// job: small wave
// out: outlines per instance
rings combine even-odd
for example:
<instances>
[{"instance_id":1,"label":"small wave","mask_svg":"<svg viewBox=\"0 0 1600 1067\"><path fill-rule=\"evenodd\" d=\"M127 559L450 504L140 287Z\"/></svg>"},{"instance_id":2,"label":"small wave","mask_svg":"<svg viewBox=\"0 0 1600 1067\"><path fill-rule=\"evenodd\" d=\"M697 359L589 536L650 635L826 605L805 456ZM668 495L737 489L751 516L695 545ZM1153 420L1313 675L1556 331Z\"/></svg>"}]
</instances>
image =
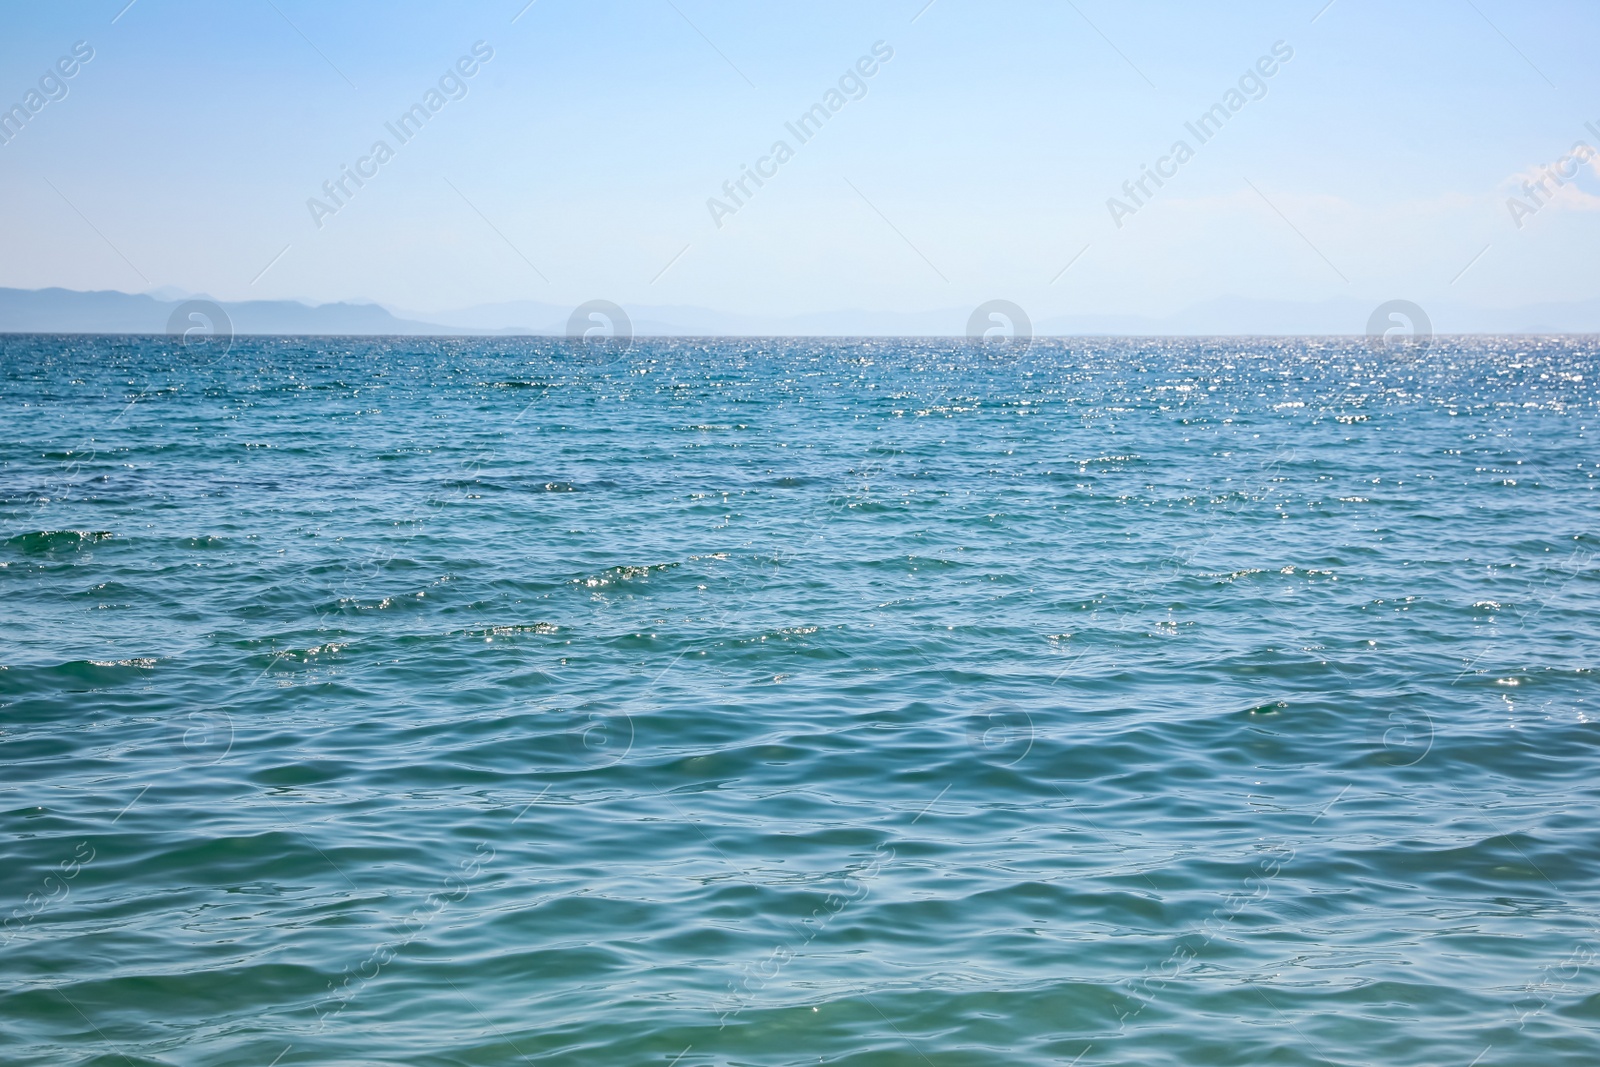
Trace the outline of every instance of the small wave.
<instances>
[{"instance_id":1,"label":"small wave","mask_svg":"<svg viewBox=\"0 0 1600 1067\"><path fill-rule=\"evenodd\" d=\"M84 545L110 539L114 535L109 531L62 530L58 531L39 531L14 536L6 540L6 545L27 553L39 553L67 549L76 549Z\"/></svg>"},{"instance_id":2,"label":"small wave","mask_svg":"<svg viewBox=\"0 0 1600 1067\"><path fill-rule=\"evenodd\" d=\"M324 644L301 649L290 649L277 654L277 658L281 660L290 660L305 663L313 661L324 655L334 655L341 652L350 646L351 642L328 642Z\"/></svg>"},{"instance_id":3,"label":"small wave","mask_svg":"<svg viewBox=\"0 0 1600 1067\"><path fill-rule=\"evenodd\" d=\"M458 636L481 637L500 637L521 634L552 635L558 633L560 628L554 624L539 622L540 623L497 626L456 631Z\"/></svg>"},{"instance_id":4,"label":"small wave","mask_svg":"<svg viewBox=\"0 0 1600 1067\"><path fill-rule=\"evenodd\" d=\"M581 585L591 588L599 588L619 582L635 581L648 578L651 574L660 573L676 568L681 565L675 562L640 566L634 565L627 565L610 568L599 575L574 580L573 584Z\"/></svg>"},{"instance_id":5,"label":"small wave","mask_svg":"<svg viewBox=\"0 0 1600 1067\"><path fill-rule=\"evenodd\" d=\"M158 659L150 657L131 657L117 660L78 659L49 665L13 667L0 674L0 695L10 695L91 691L106 687L114 687L149 677L147 673L158 665Z\"/></svg>"}]
</instances>

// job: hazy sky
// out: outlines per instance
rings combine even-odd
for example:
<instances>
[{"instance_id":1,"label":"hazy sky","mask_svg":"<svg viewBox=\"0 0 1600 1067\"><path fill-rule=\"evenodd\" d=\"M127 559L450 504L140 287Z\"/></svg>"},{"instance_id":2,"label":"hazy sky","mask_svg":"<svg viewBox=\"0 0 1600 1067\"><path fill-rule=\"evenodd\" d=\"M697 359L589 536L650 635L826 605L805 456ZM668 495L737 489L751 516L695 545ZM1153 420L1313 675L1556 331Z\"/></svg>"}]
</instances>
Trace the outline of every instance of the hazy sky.
<instances>
[{"instance_id":1,"label":"hazy sky","mask_svg":"<svg viewBox=\"0 0 1600 1067\"><path fill-rule=\"evenodd\" d=\"M912 311L1012 298L1035 316L1086 312L1168 313L1212 297L1465 299L1496 306L1599 297L1600 165L1567 156L1580 140L1600 147L1600 4L1498 0L1111 3L1107 0L915 0L739 4L703 0L415 0L330 4L322 0L101 0L5 6L0 48L0 108L20 104L27 121L0 149L0 286L140 290L170 285L226 298L370 299L419 312L508 300L702 305L729 311L792 313L853 307ZM1547 164L1579 175L1530 199L1520 186ZM427 120L405 143L388 128L417 103ZM804 141L787 127L816 104L828 118ZM723 188L757 165L769 176L732 199ZM1216 124L1204 142L1186 126L1220 103ZM325 193L346 167L366 170L365 184Z\"/></svg>"}]
</instances>

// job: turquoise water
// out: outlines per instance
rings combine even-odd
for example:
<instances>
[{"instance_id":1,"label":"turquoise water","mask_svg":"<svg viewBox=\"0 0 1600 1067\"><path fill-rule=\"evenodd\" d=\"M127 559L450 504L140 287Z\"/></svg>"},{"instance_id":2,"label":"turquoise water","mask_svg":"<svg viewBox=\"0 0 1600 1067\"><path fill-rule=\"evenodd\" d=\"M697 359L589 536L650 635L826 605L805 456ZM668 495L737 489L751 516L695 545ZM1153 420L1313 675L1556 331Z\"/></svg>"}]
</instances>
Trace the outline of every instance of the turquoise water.
<instances>
[{"instance_id":1,"label":"turquoise water","mask_svg":"<svg viewBox=\"0 0 1600 1067\"><path fill-rule=\"evenodd\" d=\"M211 365L161 339L0 338L0 761L5 853L0 869L0 1061L35 1065L986 1064L1586 1064L1600 1063L1599 727L1594 339L1441 340L1424 353L1377 353L1347 341L1040 341L1021 356L952 342L637 342L628 351L529 341L242 340Z\"/></svg>"}]
</instances>

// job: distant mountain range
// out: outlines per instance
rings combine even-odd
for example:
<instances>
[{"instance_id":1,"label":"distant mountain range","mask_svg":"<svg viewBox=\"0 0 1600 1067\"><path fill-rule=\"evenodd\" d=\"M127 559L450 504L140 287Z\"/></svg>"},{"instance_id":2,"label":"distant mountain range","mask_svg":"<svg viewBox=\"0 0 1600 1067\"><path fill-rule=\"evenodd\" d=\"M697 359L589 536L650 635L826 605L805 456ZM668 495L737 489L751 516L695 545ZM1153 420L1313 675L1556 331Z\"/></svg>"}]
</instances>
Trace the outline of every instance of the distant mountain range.
<instances>
[{"instance_id":1,"label":"distant mountain range","mask_svg":"<svg viewBox=\"0 0 1600 1067\"><path fill-rule=\"evenodd\" d=\"M449 312L413 313L369 303L308 304L295 301L220 302L238 335L455 335L564 335L571 308L534 302L488 304ZM1041 336L1095 336L1360 335L1376 304L1347 299L1312 304L1222 297L1163 318L1122 315L1075 315L1035 319L1034 334ZM952 308L916 313L847 310L790 316L741 315L688 306L625 306L635 336L962 336L972 309ZM163 334L173 313L190 294L168 288L137 295L113 291L82 292L57 288L30 290L0 288L0 333ZM1463 303L1426 306L1435 333L1600 333L1599 299L1498 310Z\"/></svg>"},{"instance_id":2,"label":"distant mountain range","mask_svg":"<svg viewBox=\"0 0 1600 1067\"><path fill-rule=\"evenodd\" d=\"M114 291L81 292L57 288L30 290L0 288L0 332L59 333L159 334L167 331L169 319L183 299L169 299L170 293L133 295ZM293 301L219 302L230 318L234 334L295 335L421 335L471 332L401 319L376 304L335 303L313 306Z\"/></svg>"}]
</instances>

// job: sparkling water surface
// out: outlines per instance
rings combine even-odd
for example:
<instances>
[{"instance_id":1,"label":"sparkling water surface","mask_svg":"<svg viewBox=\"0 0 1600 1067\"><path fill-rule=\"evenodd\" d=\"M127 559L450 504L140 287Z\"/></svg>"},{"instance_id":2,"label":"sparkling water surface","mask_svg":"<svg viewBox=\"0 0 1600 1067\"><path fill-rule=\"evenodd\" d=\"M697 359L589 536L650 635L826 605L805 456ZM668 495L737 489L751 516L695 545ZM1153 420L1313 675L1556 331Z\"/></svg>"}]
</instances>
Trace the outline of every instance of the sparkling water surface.
<instances>
[{"instance_id":1,"label":"sparkling water surface","mask_svg":"<svg viewBox=\"0 0 1600 1067\"><path fill-rule=\"evenodd\" d=\"M531 340L239 339L221 356L156 338L0 338L0 915L0 1062L22 1065L677 1065L1262 1064L1503 1065L1600 1063L1600 738L1595 338L1437 339L1428 350L1376 351L1351 340L1038 341L1024 352L944 341L637 341L629 348Z\"/></svg>"}]
</instances>

